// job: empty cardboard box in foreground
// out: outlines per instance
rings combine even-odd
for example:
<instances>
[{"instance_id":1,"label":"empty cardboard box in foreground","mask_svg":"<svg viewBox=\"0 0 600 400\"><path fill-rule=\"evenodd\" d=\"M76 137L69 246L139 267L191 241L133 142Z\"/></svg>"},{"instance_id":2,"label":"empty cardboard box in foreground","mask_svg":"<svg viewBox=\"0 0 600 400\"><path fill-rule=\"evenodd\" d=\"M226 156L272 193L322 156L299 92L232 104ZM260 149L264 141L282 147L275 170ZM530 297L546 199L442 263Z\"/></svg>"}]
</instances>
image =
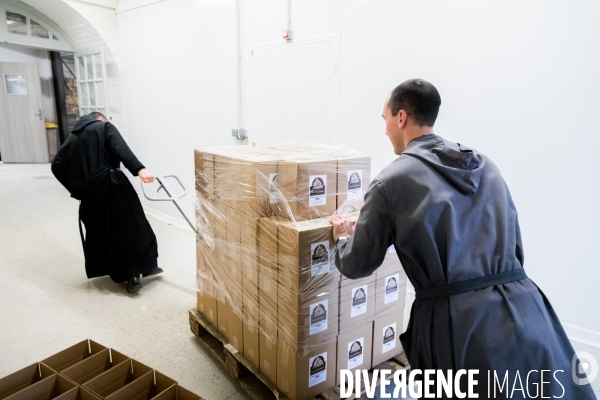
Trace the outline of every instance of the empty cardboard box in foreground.
<instances>
[{"instance_id":1,"label":"empty cardboard box in foreground","mask_svg":"<svg viewBox=\"0 0 600 400\"><path fill-rule=\"evenodd\" d=\"M88 339L78 343L37 363L31 365L0 379L0 400L8 400L203 400L202 398L179 386L175 380L119 352Z\"/></svg>"}]
</instances>

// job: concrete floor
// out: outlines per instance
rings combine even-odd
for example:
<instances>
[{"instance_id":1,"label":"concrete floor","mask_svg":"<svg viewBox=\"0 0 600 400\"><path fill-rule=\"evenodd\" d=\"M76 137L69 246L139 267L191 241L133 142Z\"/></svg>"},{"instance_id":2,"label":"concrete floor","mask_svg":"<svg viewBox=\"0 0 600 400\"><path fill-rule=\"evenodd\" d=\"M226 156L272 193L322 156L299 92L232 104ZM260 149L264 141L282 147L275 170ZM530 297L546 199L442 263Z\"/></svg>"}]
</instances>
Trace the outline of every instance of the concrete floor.
<instances>
[{"instance_id":1,"label":"concrete floor","mask_svg":"<svg viewBox=\"0 0 600 400\"><path fill-rule=\"evenodd\" d=\"M84 262L77 222L78 204L52 176L49 165L0 164L0 268L2 275L0 282L0 378L87 338L116 349L172 377L185 387L208 400L245 399L237 383L206 352L189 329L187 310L195 306L195 239L193 233L149 216L159 244L159 264L166 272L161 276L143 279L144 288L136 294L127 294L123 285L115 284L108 277L89 280L85 277ZM573 341L576 350L590 352L600 363L600 348ZM596 394L600 397L600 376L593 383Z\"/></svg>"},{"instance_id":2,"label":"concrete floor","mask_svg":"<svg viewBox=\"0 0 600 400\"><path fill-rule=\"evenodd\" d=\"M151 217L150 222L158 238L159 250L159 264L165 271L164 275L141 280L145 288L136 294L127 294L124 285L115 284L107 277L88 280L85 275L83 254L79 235L77 213L79 202L69 197L68 193L52 176L49 165L0 164L0 268L2 275L0 282L0 378L87 338L116 349L175 379L183 386L208 400L241 399L247 398L238 392L239 386L223 369L212 360L189 329L188 310L195 306L195 238L193 233Z\"/></svg>"}]
</instances>

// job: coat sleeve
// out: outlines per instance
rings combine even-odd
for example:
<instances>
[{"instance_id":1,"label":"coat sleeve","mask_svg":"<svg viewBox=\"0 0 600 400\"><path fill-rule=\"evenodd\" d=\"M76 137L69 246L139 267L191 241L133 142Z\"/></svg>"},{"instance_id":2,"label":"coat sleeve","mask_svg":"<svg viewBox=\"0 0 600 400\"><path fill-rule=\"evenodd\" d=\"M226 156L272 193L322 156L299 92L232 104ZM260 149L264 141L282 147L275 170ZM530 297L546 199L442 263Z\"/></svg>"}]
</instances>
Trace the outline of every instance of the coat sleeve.
<instances>
[{"instance_id":1,"label":"coat sleeve","mask_svg":"<svg viewBox=\"0 0 600 400\"><path fill-rule=\"evenodd\" d=\"M392 222L388 200L383 183L378 180L374 180L365 196L365 201L356 224L354 235L350 240L338 243L336 250L336 266L345 277L353 279L369 276L382 264L389 246L393 243Z\"/></svg>"},{"instance_id":2,"label":"coat sleeve","mask_svg":"<svg viewBox=\"0 0 600 400\"><path fill-rule=\"evenodd\" d=\"M115 126L108 122L105 125L105 134L107 143L112 152L116 155L119 161L130 171L132 175L136 176L140 170L145 168L144 166L137 158L131 150Z\"/></svg>"},{"instance_id":3,"label":"coat sleeve","mask_svg":"<svg viewBox=\"0 0 600 400\"><path fill-rule=\"evenodd\" d=\"M61 155L60 150L59 150L56 155L52 162L51 166L51 170L56 179L70 192L71 192L68 181Z\"/></svg>"}]
</instances>

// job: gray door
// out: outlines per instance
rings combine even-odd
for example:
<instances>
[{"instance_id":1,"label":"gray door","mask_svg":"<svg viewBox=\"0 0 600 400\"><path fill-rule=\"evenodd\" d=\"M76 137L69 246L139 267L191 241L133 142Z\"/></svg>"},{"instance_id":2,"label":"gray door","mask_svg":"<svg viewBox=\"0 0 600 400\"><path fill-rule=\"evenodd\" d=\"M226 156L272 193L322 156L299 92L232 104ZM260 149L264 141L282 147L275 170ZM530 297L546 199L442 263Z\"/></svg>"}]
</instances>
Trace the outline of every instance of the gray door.
<instances>
[{"instance_id":1,"label":"gray door","mask_svg":"<svg viewBox=\"0 0 600 400\"><path fill-rule=\"evenodd\" d=\"M48 148L42 104L42 95L37 63L24 63L0 62L0 123L0 152L2 161L9 163L49 163Z\"/></svg>"}]
</instances>

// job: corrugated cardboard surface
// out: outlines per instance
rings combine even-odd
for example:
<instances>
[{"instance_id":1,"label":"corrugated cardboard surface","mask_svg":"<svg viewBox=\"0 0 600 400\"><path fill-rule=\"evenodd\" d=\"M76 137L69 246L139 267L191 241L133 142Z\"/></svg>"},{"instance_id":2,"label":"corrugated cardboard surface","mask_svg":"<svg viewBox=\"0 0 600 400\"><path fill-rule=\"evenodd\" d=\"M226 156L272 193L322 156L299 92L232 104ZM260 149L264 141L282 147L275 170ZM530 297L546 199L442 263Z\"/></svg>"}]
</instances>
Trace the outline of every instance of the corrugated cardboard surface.
<instances>
[{"instance_id":1,"label":"corrugated cardboard surface","mask_svg":"<svg viewBox=\"0 0 600 400\"><path fill-rule=\"evenodd\" d=\"M41 361L41 362L57 372L59 372L77 363L94 354L106 349L106 347L88 339L87 339L60 352Z\"/></svg>"},{"instance_id":2,"label":"corrugated cardboard surface","mask_svg":"<svg viewBox=\"0 0 600 400\"><path fill-rule=\"evenodd\" d=\"M154 373L146 374L115 392L106 398L108 400L149 400L171 387L174 387L178 383L174 380L157 371L152 371Z\"/></svg>"},{"instance_id":3,"label":"corrugated cardboard surface","mask_svg":"<svg viewBox=\"0 0 600 400\"><path fill-rule=\"evenodd\" d=\"M124 362L105 372L83 385L83 387L89 390L93 393L103 398L106 398L128 384L148 374L153 375L153 370L149 367L135 360L131 360L128 362Z\"/></svg>"},{"instance_id":4,"label":"corrugated cardboard surface","mask_svg":"<svg viewBox=\"0 0 600 400\"><path fill-rule=\"evenodd\" d=\"M54 398L53 400L101 400L100 397L96 396L87 390L79 386L74 390L69 391L65 393Z\"/></svg>"},{"instance_id":5,"label":"corrugated cardboard surface","mask_svg":"<svg viewBox=\"0 0 600 400\"><path fill-rule=\"evenodd\" d=\"M373 321L375 317L376 278L373 274L372 276L355 280L345 280L341 282L340 289L340 326L339 331L340 335L346 335L351 330Z\"/></svg>"},{"instance_id":6,"label":"corrugated cardboard surface","mask_svg":"<svg viewBox=\"0 0 600 400\"><path fill-rule=\"evenodd\" d=\"M80 385L85 383L115 366L130 359L128 357L114 350L106 349L62 371L60 374Z\"/></svg>"},{"instance_id":7,"label":"corrugated cardboard surface","mask_svg":"<svg viewBox=\"0 0 600 400\"><path fill-rule=\"evenodd\" d=\"M155 397L154 400L203 400L202 398L188 390L178 385L170 387Z\"/></svg>"},{"instance_id":8,"label":"corrugated cardboard surface","mask_svg":"<svg viewBox=\"0 0 600 400\"><path fill-rule=\"evenodd\" d=\"M36 383L8 397L7 400L48 400L66 393L70 391L75 391L78 385L63 376L55 374Z\"/></svg>"},{"instance_id":9,"label":"corrugated cardboard surface","mask_svg":"<svg viewBox=\"0 0 600 400\"><path fill-rule=\"evenodd\" d=\"M338 159L337 164L337 208L340 208L345 201L349 199L359 207L364 203L364 195L369 187L371 175L371 157L366 157L358 156Z\"/></svg>"},{"instance_id":10,"label":"corrugated cardboard surface","mask_svg":"<svg viewBox=\"0 0 600 400\"><path fill-rule=\"evenodd\" d=\"M375 317L377 318L390 312L390 310L404 308L406 300L407 277L402 266L398 263L397 265L393 265L386 267L380 267L377 271L377 275L375 305Z\"/></svg>"},{"instance_id":11,"label":"corrugated cardboard surface","mask_svg":"<svg viewBox=\"0 0 600 400\"><path fill-rule=\"evenodd\" d=\"M399 354L403 351L399 339L400 334L402 333L403 325L404 308L389 313L388 315L379 317L375 320L373 334L373 352L372 365L375 366Z\"/></svg>"},{"instance_id":12,"label":"corrugated cardboard surface","mask_svg":"<svg viewBox=\"0 0 600 400\"><path fill-rule=\"evenodd\" d=\"M39 363L35 363L31 365L13 373L1 379L0 380L0 399L3 399L16 393L36 383L45 378L47 378L55 374L55 371Z\"/></svg>"},{"instance_id":13,"label":"corrugated cardboard surface","mask_svg":"<svg viewBox=\"0 0 600 400\"><path fill-rule=\"evenodd\" d=\"M297 349L281 343L278 344L277 371L277 387L291 400L305 400L324 392L335 385L336 363L336 341L303 349Z\"/></svg>"},{"instance_id":14,"label":"corrugated cardboard surface","mask_svg":"<svg viewBox=\"0 0 600 400\"><path fill-rule=\"evenodd\" d=\"M278 294L279 300L278 316L279 336L281 342L291 347L299 347L334 342L338 331L338 299L339 293L338 282L321 288L315 288L299 293L280 285Z\"/></svg>"},{"instance_id":15,"label":"corrugated cardboard surface","mask_svg":"<svg viewBox=\"0 0 600 400\"><path fill-rule=\"evenodd\" d=\"M339 371L342 369L349 369L353 371L357 369L364 369L369 370L372 366L372 349L373 329L374 323L372 322L362 326L358 326L353 332L343 336L338 336L337 345L337 354L336 385L340 385L339 378Z\"/></svg>"},{"instance_id":16,"label":"corrugated cardboard surface","mask_svg":"<svg viewBox=\"0 0 600 400\"><path fill-rule=\"evenodd\" d=\"M335 243L332 237L332 227L327 218L313 219L295 223L286 221L278 223L278 261L279 283L295 291L300 292L317 287L327 286L340 280L340 274L335 265Z\"/></svg>"},{"instance_id":17,"label":"corrugated cardboard surface","mask_svg":"<svg viewBox=\"0 0 600 400\"><path fill-rule=\"evenodd\" d=\"M293 162L281 162L278 166L278 185L289 206L289 210L285 207L280 207L274 211L279 216L290 218L289 211L296 220L319 218L332 215L336 211L337 165L337 160L323 160L321 161ZM323 191L319 192L317 182L324 184ZM327 182L322 182L324 176Z\"/></svg>"}]
</instances>

